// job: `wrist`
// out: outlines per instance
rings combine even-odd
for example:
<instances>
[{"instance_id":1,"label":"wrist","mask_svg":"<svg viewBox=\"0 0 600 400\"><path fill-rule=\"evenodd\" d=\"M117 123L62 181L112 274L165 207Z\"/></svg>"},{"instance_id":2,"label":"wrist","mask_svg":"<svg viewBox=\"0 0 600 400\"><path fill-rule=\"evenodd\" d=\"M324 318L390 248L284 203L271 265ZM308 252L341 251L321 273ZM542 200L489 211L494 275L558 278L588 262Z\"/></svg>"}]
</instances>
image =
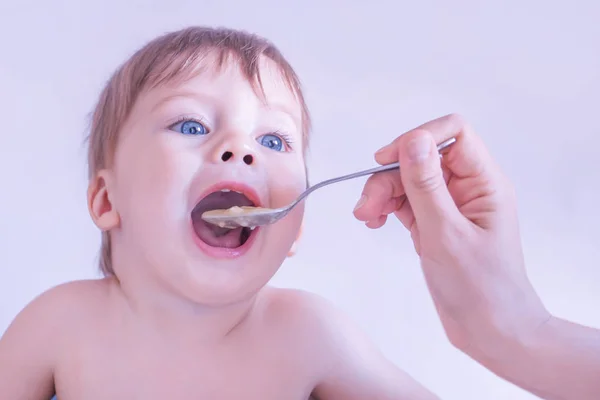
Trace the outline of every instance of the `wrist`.
<instances>
[{"instance_id":1,"label":"wrist","mask_svg":"<svg viewBox=\"0 0 600 400\"><path fill-rule=\"evenodd\" d=\"M597 399L600 392L600 382L597 377L600 370L600 330L573 323L550 315L545 321L526 335L505 335L503 344L504 353L488 352L492 357L482 357L479 361L494 373L532 393L547 399Z\"/></svg>"},{"instance_id":2,"label":"wrist","mask_svg":"<svg viewBox=\"0 0 600 400\"><path fill-rule=\"evenodd\" d=\"M535 293L531 290L530 295L520 297L518 302L512 301L508 304L502 304L486 311L469 323L470 347L464 351L470 356L490 370L506 378L516 370L515 365L522 364L522 359L527 357L536 347L542 337L547 336L547 331L552 328L553 316L549 313Z\"/></svg>"},{"instance_id":3,"label":"wrist","mask_svg":"<svg viewBox=\"0 0 600 400\"><path fill-rule=\"evenodd\" d=\"M551 328L554 317L548 313L546 314L540 314L537 318L529 320L517 329L511 330L498 330L495 336L486 342L483 353L484 361L489 369L502 376L511 380L517 379L520 374L521 369L525 369L529 368L529 363L540 349L544 337L548 337L548 330Z\"/></svg>"}]
</instances>

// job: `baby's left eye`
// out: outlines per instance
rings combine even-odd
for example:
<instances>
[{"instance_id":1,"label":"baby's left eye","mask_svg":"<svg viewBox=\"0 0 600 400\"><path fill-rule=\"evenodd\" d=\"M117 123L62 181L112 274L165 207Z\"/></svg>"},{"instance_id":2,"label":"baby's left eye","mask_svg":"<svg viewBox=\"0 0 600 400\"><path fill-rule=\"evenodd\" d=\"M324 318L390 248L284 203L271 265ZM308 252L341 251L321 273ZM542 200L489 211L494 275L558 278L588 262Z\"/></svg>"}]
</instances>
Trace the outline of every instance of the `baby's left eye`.
<instances>
[{"instance_id":1,"label":"baby's left eye","mask_svg":"<svg viewBox=\"0 0 600 400\"><path fill-rule=\"evenodd\" d=\"M275 134L265 134L256 140L263 146L279 152L286 151L286 147L283 139Z\"/></svg>"},{"instance_id":2,"label":"baby's left eye","mask_svg":"<svg viewBox=\"0 0 600 400\"><path fill-rule=\"evenodd\" d=\"M209 133L208 129L202 122L195 120L191 119L187 119L179 122L169 128L185 135L205 135Z\"/></svg>"}]
</instances>

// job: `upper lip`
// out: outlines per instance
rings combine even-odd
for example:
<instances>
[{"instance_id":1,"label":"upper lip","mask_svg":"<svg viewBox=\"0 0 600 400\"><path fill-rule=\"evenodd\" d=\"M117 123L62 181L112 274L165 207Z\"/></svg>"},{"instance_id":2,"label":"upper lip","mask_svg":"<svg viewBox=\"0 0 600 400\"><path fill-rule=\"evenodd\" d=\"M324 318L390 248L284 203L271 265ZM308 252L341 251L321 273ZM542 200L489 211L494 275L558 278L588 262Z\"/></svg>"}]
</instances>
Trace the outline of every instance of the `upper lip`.
<instances>
[{"instance_id":1,"label":"upper lip","mask_svg":"<svg viewBox=\"0 0 600 400\"><path fill-rule=\"evenodd\" d=\"M232 181L222 181L211 186L204 190L201 196L197 200L195 204L197 204L204 198L212 193L220 191L227 190L234 191L242 194L248 198L256 207L262 207L263 203L261 197L255 189L248 185L240 182Z\"/></svg>"}]
</instances>

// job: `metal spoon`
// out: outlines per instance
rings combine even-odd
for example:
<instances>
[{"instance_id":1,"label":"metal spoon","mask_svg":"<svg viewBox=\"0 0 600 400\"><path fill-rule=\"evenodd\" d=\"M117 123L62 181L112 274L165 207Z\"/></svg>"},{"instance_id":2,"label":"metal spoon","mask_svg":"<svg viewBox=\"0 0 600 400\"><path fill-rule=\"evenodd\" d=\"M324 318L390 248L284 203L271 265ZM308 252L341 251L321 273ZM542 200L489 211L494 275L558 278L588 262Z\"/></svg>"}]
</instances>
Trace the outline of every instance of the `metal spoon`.
<instances>
[{"instance_id":1,"label":"metal spoon","mask_svg":"<svg viewBox=\"0 0 600 400\"><path fill-rule=\"evenodd\" d=\"M254 227L272 224L283 218L298 204L314 191L325 186L343 181L390 170L399 169L399 162L387 165L377 167L324 181L314 185L304 191L295 201L288 205L280 208L273 209L269 208L251 207L235 207L225 210L214 210L208 211L202 214L202 219L219 227L233 229L240 227ZM437 146L439 152L440 152L455 142L456 138L452 138L443 142Z\"/></svg>"}]
</instances>

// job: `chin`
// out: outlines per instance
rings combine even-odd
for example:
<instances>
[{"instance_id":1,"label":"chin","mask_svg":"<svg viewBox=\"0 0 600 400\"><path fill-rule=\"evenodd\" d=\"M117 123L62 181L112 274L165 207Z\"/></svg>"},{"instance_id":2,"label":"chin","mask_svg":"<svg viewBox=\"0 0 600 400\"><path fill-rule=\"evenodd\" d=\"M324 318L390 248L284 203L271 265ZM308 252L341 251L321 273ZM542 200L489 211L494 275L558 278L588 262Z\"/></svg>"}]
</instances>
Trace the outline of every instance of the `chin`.
<instances>
[{"instance_id":1,"label":"chin","mask_svg":"<svg viewBox=\"0 0 600 400\"><path fill-rule=\"evenodd\" d=\"M178 270L163 271L164 278L171 281L170 286L180 295L194 303L214 307L231 305L252 299L262 288L266 286L281 266L287 255L286 240L278 234L280 230L273 227L268 227L261 229L256 229L241 246L234 248L214 248L197 237L192 229L188 229L188 234L191 238L178 254L169 254L177 260L164 265L178 265Z\"/></svg>"},{"instance_id":2,"label":"chin","mask_svg":"<svg viewBox=\"0 0 600 400\"><path fill-rule=\"evenodd\" d=\"M225 306L250 300L266 286L281 265L268 260L248 260L242 263L228 261L218 262L209 259L201 260L197 259L187 263L185 272L172 277L171 286L181 295L194 303L210 306Z\"/></svg>"},{"instance_id":3,"label":"chin","mask_svg":"<svg viewBox=\"0 0 600 400\"><path fill-rule=\"evenodd\" d=\"M177 263L185 269L173 277L178 280L174 284L184 296L196 303L212 306L224 306L249 300L263 289L277 272L285 260L293 239L287 237L282 231L289 232L288 227L284 226L277 227L272 226L261 229L257 229L241 247L233 249L216 249L210 248L193 235L190 247L179 255L186 254L186 258Z\"/></svg>"}]
</instances>

